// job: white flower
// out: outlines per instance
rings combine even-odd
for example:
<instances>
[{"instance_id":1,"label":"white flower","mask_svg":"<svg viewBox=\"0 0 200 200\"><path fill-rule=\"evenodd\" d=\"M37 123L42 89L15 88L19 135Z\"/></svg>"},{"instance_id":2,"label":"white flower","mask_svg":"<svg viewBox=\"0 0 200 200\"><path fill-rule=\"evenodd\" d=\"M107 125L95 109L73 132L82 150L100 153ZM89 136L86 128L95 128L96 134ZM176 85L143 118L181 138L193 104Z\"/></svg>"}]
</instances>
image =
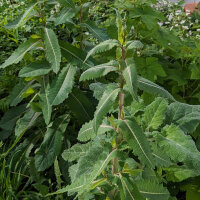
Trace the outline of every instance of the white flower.
<instances>
[{"instance_id":1,"label":"white flower","mask_svg":"<svg viewBox=\"0 0 200 200\"><path fill-rule=\"evenodd\" d=\"M171 44L172 43L168 43L169 47Z\"/></svg>"},{"instance_id":2,"label":"white flower","mask_svg":"<svg viewBox=\"0 0 200 200\"><path fill-rule=\"evenodd\" d=\"M197 19L196 18L195 23L198 23L200 21Z\"/></svg>"},{"instance_id":3,"label":"white flower","mask_svg":"<svg viewBox=\"0 0 200 200\"><path fill-rule=\"evenodd\" d=\"M21 1L21 5L24 5L26 3L22 2Z\"/></svg>"},{"instance_id":4,"label":"white flower","mask_svg":"<svg viewBox=\"0 0 200 200\"><path fill-rule=\"evenodd\" d=\"M186 37L189 37L189 34L187 32Z\"/></svg>"},{"instance_id":5,"label":"white flower","mask_svg":"<svg viewBox=\"0 0 200 200\"><path fill-rule=\"evenodd\" d=\"M200 29L195 30L198 32L200 32Z\"/></svg>"},{"instance_id":6,"label":"white flower","mask_svg":"<svg viewBox=\"0 0 200 200\"><path fill-rule=\"evenodd\" d=\"M186 20L182 20L180 23L180 24L184 24Z\"/></svg>"},{"instance_id":7,"label":"white flower","mask_svg":"<svg viewBox=\"0 0 200 200\"><path fill-rule=\"evenodd\" d=\"M158 24L160 27L164 24L162 22L158 22Z\"/></svg>"},{"instance_id":8,"label":"white flower","mask_svg":"<svg viewBox=\"0 0 200 200\"><path fill-rule=\"evenodd\" d=\"M188 26L182 26L183 28L184 29L188 30L189 29Z\"/></svg>"},{"instance_id":9,"label":"white flower","mask_svg":"<svg viewBox=\"0 0 200 200\"><path fill-rule=\"evenodd\" d=\"M176 24L175 23L175 27L178 27L180 25Z\"/></svg>"},{"instance_id":10,"label":"white flower","mask_svg":"<svg viewBox=\"0 0 200 200\"><path fill-rule=\"evenodd\" d=\"M170 31L174 28L172 27L174 26L170 27Z\"/></svg>"},{"instance_id":11,"label":"white flower","mask_svg":"<svg viewBox=\"0 0 200 200\"><path fill-rule=\"evenodd\" d=\"M85 32L85 35L89 35L89 32Z\"/></svg>"},{"instance_id":12,"label":"white flower","mask_svg":"<svg viewBox=\"0 0 200 200\"><path fill-rule=\"evenodd\" d=\"M173 14L170 14L168 18L168 19L170 22L173 18Z\"/></svg>"},{"instance_id":13,"label":"white flower","mask_svg":"<svg viewBox=\"0 0 200 200\"><path fill-rule=\"evenodd\" d=\"M51 10L50 14L51 13L53 15L55 13L54 10Z\"/></svg>"},{"instance_id":14,"label":"white flower","mask_svg":"<svg viewBox=\"0 0 200 200\"><path fill-rule=\"evenodd\" d=\"M165 24L170 24L170 22L165 22Z\"/></svg>"}]
</instances>

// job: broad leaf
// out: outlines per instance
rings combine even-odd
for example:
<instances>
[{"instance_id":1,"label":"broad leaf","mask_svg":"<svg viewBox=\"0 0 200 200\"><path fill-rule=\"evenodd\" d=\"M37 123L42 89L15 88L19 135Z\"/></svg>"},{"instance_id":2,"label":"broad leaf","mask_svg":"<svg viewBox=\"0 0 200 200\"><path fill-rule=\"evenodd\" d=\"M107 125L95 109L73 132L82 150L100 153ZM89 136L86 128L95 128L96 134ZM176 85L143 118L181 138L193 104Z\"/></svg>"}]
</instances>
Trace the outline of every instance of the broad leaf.
<instances>
[{"instance_id":1,"label":"broad leaf","mask_svg":"<svg viewBox=\"0 0 200 200\"><path fill-rule=\"evenodd\" d=\"M125 64L126 62L126 67L123 72L123 75L127 85L129 91L133 98L137 100L137 92L138 84L137 77L137 73L135 65L132 59L126 59Z\"/></svg>"},{"instance_id":2,"label":"broad leaf","mask_svg":"<svg viewBox=\"0 0 200 200\"><path fill-rule=\"evenodd\" d=\"M94 116L93 124L94 132L97 133L98 129L102 122L105 116L106 115L113 104L113 103L117 97L120 90L118 87L117 89L113 87L108 87L104 93L96 109Z\"/></svg>"},{"instance_id":3,"label":"broad leaf","mask_svg":"<svg viewBox=\"0 0 200 200\"><path fill-rule=\"evenodd\" d=\"M135 120L127 120L123 119L125 120L119 120L119 125L124 135L129 146L133 151L134 154L138 156L138 160L139 158L142 162L150 167L154 168L155 163L154 162L150 146L145 135L144 134L142 130Z\"/></svg>"},{"instance_id":4,"label":"broad leaf","mask_svg":"<svg viewBox=\"0 0 200 200\"><path fill-rule=\"evenodd\" d=\"M91 143L82 144L78 143L74 145L70 148L65 150L62 154L63 159L67 161L71 162L75 160L77 160L81 157L85 156L88 151L89 151L92 145Z\"/></svg>"},{"instance_id":5,"label":"broad leaf","mask_svg":"<svg viewBox=\"0 0 200 200\"><path fill-rule=\"evenodd\" d=\"M1 119L0 122L0 127L3 129L8 130L12 130L15 125L15 123L20 116L21 115L25 112L26 108L26 105L24 104L16 107L14 107L7 111Z\"/></svg>"},{"instance_id":6,"label":"broad leaf","mask_svg":"<svg viewBox=\"0 0 200 200\"><path fill-rule=\"evenodd\" d=\"M74 78L76 71L76 67L70 64L68 64L68 65L64 67L57 77L54 79L52 84L50 88L49 89L48 93L49 103L52 105L58 105L64 101L68 96L72 89L74 82Z\"/></svg>"},{"instance_id":7,"label":"broad leaf","mask_svg":"<svg viewBox=\"0 0 200 200\"><path fill-rule=\"evenodd\" d=\"M39 76L47 74L51 71L51 67L49 63L47 62L36 62L32 63L20 70L19 75L19 77L32 77Z\"/></svg>"},{"instance_id":8,"label":"broad leaf","mask_svg":"<svg viewBox=\"0 0 200 200\"><path fill-rule=\"evenodd\" d=\"M115 61L109 61L111 62L95 66L90 68L81 74L80 81L89 80L97 78L104 76L110 72L118 70L117 69L117 62Z\"/></svg>"},{"instance_id":9,"label":"broad leaf","mask_svg":"<svg viewBox=\"0 0 200 200\"><path fill-rule=\"evenodd\" d=\"M24 133L30 128L34 125L35 125L37 119L40 115L42 113L36 112L35 113L32 109L30 110L26 113L25 114L25 115L16 122L15 133L16 136L18 137L22 134Z\"/></svg>"},{"instance_id":10,"label":"broad leaf","mask_svg":"<svg viewBox=\"0 0 200 200\"><path fill-rule=\"evenodd\" d=\"M60 67L61 57L61 53L60 46L59 46L57 37L53 30L45 28L44 29L44 42L46 50L46 54L45 54L47 59L52 66L54 72L57 73L59 71Z\"/></svg>"},{"instance_id":11,"label":"broad leaf","mask_svg":"<svg viewBox=\"0 0 200 200\"><path fill-rule=\"evenodd\" d=\"M50 121L51 117L52 109L52 107L49 102L48 93L50 87L48 81L47 82L44 76L42 79L42 86L41 90L39 94L40 100L41 100L40 103L42 109L43 115L46 125L48 125Z\"/></svg>"},{"instance_id":12,"label":"broad leaf","mask_svg":"<svg viewBox=\"0 0 200 200\"><path fill-rule=\"evenodd\" d=\"M170 100L175 101L174 97L166 90L162 87L161 87L158 85L150 81L139 76L138 79L138 87L139 89L144 91L148 93L157 95L170 99Z\"/></svg>"},{"instance_id":13,"label":"broad leaf","mask_svg":"<svg viewBox=\"0 0 200 200\"><path fill-rule=\"evenodd\" d=\"M163 187L164 186L155 182L149 181L151 180L145 180L143 179L136 182L136 183L139 190L142 195L146 198L152 200L168 200L170 195L167 189Z\"/></svg>"},{"instance_id":14,"label":"broad leaf","mask_svg":"<svg viewBox=\"0 0 200 200\"><path fill-rule=\"evenodd\" d=\"M96 135L93 128L93 121L91 121L83 125L79 132L78 136L78 140L83 142L87 141L96 137ZM106 132L115 130L113 128L113 127L108 124L108 122L104 121L100 126L98 130L97 135L100 135L105 133Z\"/></svg>"},{"instance_id":15,"label":"broad leaf","mask_svg":"<svg viewBox=\"0 0 200 200\"><path fill-rule=\"evenodd\" d=\"M110 39L111 40L107 40L103 42L102 42L94 47L94 48L89 51L86 57L84 62L92 55L93 55L107 51L112 49L112 48L120 46L119 41Z\"/></svg>"},{"instance_id":16,"label":"broad leaf","mask_svg":"<svg viewBox=\"0 0 200 200\"><path fill-rule=\"evenodd\" d=\"M143 120L147 129L153 128L151 129L157 130L162 124L165 118L165 114L167 110L167 103L165 99L161 98L158 97L157 99L145 108L144 117L143 115Z\"/></svg>"},{"instance_id":17,"label":"broad leaf","mask_svg":"<svg viewBox=\"0 0 200 200\"><path fill-rule=\"evenodd\" d=\"M91 21L88 21L82 24L82 25L86 27L91 34L100 41L102 42L109 39L108 35L106 33L103 29L98 28L96 24L95 23Z\"/></svg>"},{"instance_id":18,"label":"broad leaf","mask_svg":"<svg viewBox=\"0 0 200 200\"><path fill-rule=\"evenodd\" d=\"M139 49L143 48L143 44L139 41L137 40L133 40L135 41L131 41L127 42L126 47L127 45L127 50L132 50Z\"/></svg>"},{"instance_id":19,"label":"broad leaf","mask_svg":"<svg viewBox=\"0 0 200 200\"><path fill-rule=\"evenodd\" d=\"M72 1L74 0L58 0L60 3L67 7L69 7L74 8L75 6L74 2Z\"/></svg>"},{"instance_id":20,"label":"broad leaf","mask_svg":"<svg viewBox=\"0 0 200 200\"><path fill-rule=\"evenodd\" d=\"M60 24L62 24L68 21L73 18L76 14L78 10L79 9L67 8L63 8L61 12L58 17L57 17L55 21L56 25L56 26Z\"/></svg>"},{"instance_id":21,"label":"broad leaf","mask_svg":"<svg viewBox=\"0 0 200 200\"><path fill-rule=\"evenodd\" d=\"M0 68L4 68L12 64L16 64L21 61L26 53L31 50L38 45L41 41L40 39L32 39L32 38L28 40L24 43L19 46L5 62L6 63L3 63L0 67Z\"/></svg>"},{"instance_id":22,"label":"broad leaf","mask_svg":"<svg viewBox=\"0 0 200 200\"><path fill-rule=\"evenodd\" d=\"M56 158L60 153L62 147L63 135L69 122L69 115L63 115L65 116L61 116L56 119L51 127L48 127L43 141L40 147L36 150L35 161L35 165L37 170L39 171L43 171L51 166L54 162Z\"/></svg>"}]
</instances>

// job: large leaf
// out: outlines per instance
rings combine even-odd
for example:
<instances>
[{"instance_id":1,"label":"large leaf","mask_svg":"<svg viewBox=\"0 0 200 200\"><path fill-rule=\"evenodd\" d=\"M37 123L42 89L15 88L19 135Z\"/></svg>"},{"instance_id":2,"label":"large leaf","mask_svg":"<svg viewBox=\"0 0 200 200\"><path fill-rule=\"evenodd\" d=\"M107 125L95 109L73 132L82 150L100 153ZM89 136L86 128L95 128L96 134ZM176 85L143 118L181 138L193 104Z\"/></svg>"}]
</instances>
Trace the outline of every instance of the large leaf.
<instances>
[{"instance_id":1,"label":"large leaf","mask_svg":"<svg viewBox=\"0 0 200 200\"><path fill-rule=\"evenodd\" d=\"M54 122L52 126L47 128L47 132L46 133L43 141L40 147L36 150L35 161L35 165L37 170L39 171L43 171L49 167L53 164L56 158L60 153L62 147L63 135L69 122L69 115L65 115L57 118Z\"/></svg>"},{"instance_id":2,"label":"large leaf","mask_svg":"<svg viewBox=\"0 0 200 200\"><path fill-rule=\"evenodd\" d=\"M94 107L92 103L88 97L79 89L78 88L74 88L72 92L69 96L67 100L67 104L69 108L78 120L79 123L82 124L86 122L91 120L93 116L94 111Z\"/></svg>"},{"instance_id":3,"label":"large leaf","mask_svg":"<svg viewBox=\"0 0 200 200\"><path fill-rule=\"evenodd\" d=\"M19 46L5 62L6 63L3 63L0 67L0 68L4 68L12 64L16 64L21 61L26 53L38 45L41 41L40 39L32 39L32 38L28 40L24 43Z\"/></svg>"},{"instance_id":4,"label":"large leaf","mask_svg":"<svg viewBox=\"0 0 200 200\"><path fill-rule=\"evenodd\" d=\"M124 135L129 146L133 151L134 154L137 155L140 160L144 163L150 167L154 168L155 163L154 162L150 146L145 135L140 127L135 120L129 120L123 119L125 120L119 120L119 125Z\"/></svg>"},{"instance_id":5,"label":"large leaf","mask_svg":"<svg viewBox=\"0 0 200 200\"><path fill-rule=\"evenodd\" d=\"M148 129L153 128L151 129L157 130L162 124L165 118L165 114L167 110L167 103L165 99L158 97L157 99L145 108L144 116L143 117L143 121L144 121L147 128Z\"/></svg>"},{"instance_id":6,"label":"large leaf","mask_svg":"<svg viewBox=\"0 0 200 200\"><path fill-rule=\"evenodd\" d=\"M15 129L15 135L18 137L22 134L24 133L30 128L35 125L37 119L40 115L42 113L36 112L32 111L34 110L30 110L26 113L25 114L25 115L17 121Z\"/></svg>"},{"instance_id":7,"label":"large leaf","mask_svg":"<svg viewBox=\"0 0 200 200\"><path fill-rule=\"evenodd\" d=\"M171 104L170 103L169 109L167 113L167 123L169 124L173 123L180 127L184 132L192 132L196 129L200 122L200 106L198 105L190 105L182 103L176 102Z\"/></svg>"},{"instance_id":8,"label":"large leaf","mask_svg":"<svg viewBox=\"0 0 200 200\"><path fill-rule=\"evenodd\" d=\"M153 182L149 180L142 180L144 179L137 181L136 183L139 190L142 195L146 198L150 200L168 200L170 195L167 189L163 187L164 186L155 182Z\"/></svg>"},{"instance_id":9,"label":"large leaf","mask_svg":"<svg viewBox=\"0 0 200 200\"><path fill-rule=\"evenodd\" d=\"M68 96L72 89L74 82L74 78L76 71L76 67L70 64L68 64L68 65L64 67L58 76L54 79L52 84L50 88L49 89L48 93L49 103L52 105L58 105L64 101Z\"/></svg>"},{"instance_id":10,"label":"large leaf","mask_svg":"<svg viewBox=\"0 0 200 200\"><path fill-rule=\"evenodd\" d=\"M188 165L192 168L198 170L196 171L200 172L199 168L200 162L200 153L197 149L195 144L190 135L185 135L179 127L177 127L173 124L169 126L167 126L162 130L163 135L159 134L156 135L157 141L158 141L158 145L163 148L168 155L173 161L186 163Z\"/></svg>"},{"instance_id":11,"label":"large leaf","mask_svg":"<svg viewBox=\"0 0 200 200\"><path fill-rule=\"evenodd\" d=\"M21 115L25 112L26 108L26 105L19 105L21 106L14 107L7 111L1 119L0 122L0 127L3 129L8 130L12 130L15 125L15 123L20 116Z\"/></svg>"},{"instance_id":12,"label":"large leaf","mask_svg":"<svg viewBox=\"0 0 200 200\"><path fill-rule=\"evenodd\" d=\"M75 16L78 11L78 9L68 8L63 8L61 12L58 17L57 17L55 21L56 25L62 24L70 20Z\"/></svg>"},{"instance_id":13,"label":"large leaf","mask_svg":"<svg viewBox=\"0 0 200 200\"><path fill-rule=\"evenodd\" d=\"M33 4L32 4L27 8L26 9L24 13L15 20L9 23L4 27L7 29L12 29L10 28L16 29L21 26L24 25L24 24L29 18L36 4L38 4L38 2L37 2Z\"/></svg>"},{"instance_id":14,"label":"large leaf","mask_svg":"<svg viewBox=\"0 0 200 200\"><path fill-rule=\"evenodd\" d=\"M67 161L72 162L72 161L77 160L81 157L85 156L87 152L88 152L92 145L91 143L82 144L78 143L74 145L70 148L65 150L62 154L63 159Z\"/></svg>"},{"instance_id":15,"label":"large leaf","mask_svg":"<svg viewBox=\"0 0 200 200\"><path fill-rule=\"evenodd\" d=\"M82 25L86 27L91 34L100 41L102 42L109 39L108 35L106 33L103 29L98 28L96 24L95 23L91 21L88 21L82 24Z\"/></svg>"},{"instance_id":16,"label":"large leaf","mask_svg":"<svg viewBox=\"0 0 200 200\"><path fill-rule=\"evenodd\" d=\"M50 121L51 117L52 109L52 107L49 102L48 93L50 87L48 82L45 78L44 76L42 79L42 86L41 90L39 94L40 100L41 100L40 103L42 109L43 115L46 125L48 125Z\"/></svg>"},{"instance_id":17,"label":"large leaf","mask_svg":"<svg viewBox=\"0 0 200 200\"><path fill-rule=\"evenodd\" d=\"M57 37L53 30L45 28L44 29L44 42L46 51L46 55L45 53L47 59L52 66L54 72L57 73L59 71L60 67L61 57L61 53L60 46L59 46Z\"/></svg>"},{"instance_id":18,"label":"large leaf","mask_svg":"<svg viewBox=\"0 0 200 200\"><path fill-rule=\"evenodd\" d=\"M137 73L135 65L132 59L126 59L125 64L126 62L126 67L123 72L123 75L127 85L129 91L133 98L137 100L137 92L138 84L137 77Z\"/></svg>"},{"instance_id":19,"label":"large leaf","mask_svg":"<svg viewBox=\"0 0 200 200\"><path fill-rule=\"evenodd\" d=\"M106 114L107 113L108 113L110 108L112 107L113 103L117 97L120 90L118 87L117 89L113 87L108 87L104 93L97 107L94 115L93 126L94 132L97 133L98 129L102 122Z\"/></svg>"},{"instance_id":20,"label":"large leaf","mask_svg":"<svg viewBox=\"0 0 200 200\"><path fill-rule=\"evenodd\" d=\"M74 0L58 0L60 3L67 7L69 7L74 8L75 6L74 2L72 1Z\"/></svg>"},{"instance_id":21,"label":"large leaf","mask_svg":"<svg viewBox=\"0 0 200 200\"><path fill-rule=\"evenodd\" d=\"M111 62L95 66L90 68L81 74L80 81L89 80L97 78L104 76L110 72L118 70L117 69L117 62L115 61L109 61Z\"/></svg>"},{"instance_id":22,"label":"large leaf","mask_svg":"<svg viewBox=\"0 0 200 200\"><path fill-rule=\"evenodd\" d=\"M12 106L15 106L19 104L23 99L23 97L22 96L25 91L29 88L32 83L32 81L28 82L30 83L20 82L13 88L13 89L11 93L9 98L10 102L11 107Z\"/></svg>"},{"instance_id":23,"label":"large leaf","mask_svg":"<svg viewBox=\"0 0 200 200\"><path fill-rule=\"evenodd\" d=\"M93 66L94 64L89 60L86 62L84 62L85 56L86 58L87 53L80 49L66 42L62 41L59 42L62 54L67 60L68 62L72 62L76 64L81 68L83 69L87 69Z\"/></svg>"},{"instance_id":24,"label":"large leaf","mask_svg":"<svg viewBox=\"0 0 200 200\"><path fill-rule=\"evenodd\" d=\"M91 121L83 125L79 132L78 136L78 140L83 142L87 141L96 137L96 135L93 128L93 121ZM100 135L105 133L105 132L114 130L112 126L107 123L109 122L104 121L100 126L98 130L97 135Z\"/></svg>"},{"instance_id":25,"label":"large leaf","mask_svg":"<svg viewBox=\"0 0 200 200\"><path fill-rule=\"evenodd\" d=\"M19 75L19 77L32 77L44 75L49 73L51 70L50 64L47 62L35 62L33 63L32 63L20 70Z\"/></svg>"},{"instance_id":26,"label":"large leaf","mask_svg":"<svg viewBox=\"0 0 200 200\"><path fill-rule=\"evenodd\" d=\"M66 187L48 195L48 196L68 192L71 194L74 194L75 192L79 192L78 193L77 197L86 191L88 191L93 182L101 173L105 168L110 161L116 156L117 152L117 150L115 149L110 152L104 150L101 154L93 167L93 170L88 174L83 175L78 179L75 181L70 185L66 186Z\"/></svg>"},{"instance_id":27,"label":"large leaf","mask_svg":"<svg viewBox=\"0 0 200 200\"><path fill-rule=\"evenodd\" d=\"M138 85L139 89L144 91L148 93L158 95L169 99L173 101L175 101L174 97L166 90L162 87L161 87L158 85L146 79L139 76L138 77Z\"/></svg>"},{"instance_id":28,"label":"large leaf","mask_svg":"<svg viewBox=\"0 0 200 200\"><path fill-rule=\"evenodd\" d=\"M94 47L94 48L89 51L86 57L84 62L92 55L93 55L107 51L112 49L112 48L120 46L120 44L118 40L110 39L108 40L107 40L103 42L102 42Z\"/></svg>"}]
</instances>

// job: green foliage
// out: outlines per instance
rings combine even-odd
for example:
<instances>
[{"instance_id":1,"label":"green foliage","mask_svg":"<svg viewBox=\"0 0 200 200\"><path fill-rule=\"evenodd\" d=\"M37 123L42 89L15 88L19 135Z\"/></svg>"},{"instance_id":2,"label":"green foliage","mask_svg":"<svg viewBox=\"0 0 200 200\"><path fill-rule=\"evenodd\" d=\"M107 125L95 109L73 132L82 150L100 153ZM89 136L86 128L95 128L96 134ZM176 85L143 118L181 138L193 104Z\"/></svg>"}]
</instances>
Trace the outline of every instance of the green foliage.
<instances>
[{"instance_id":1,"label":"green foliage","mask_svg":"<svg viewBox=\"0 0 200 200\"><path fill-rule=\"evenodd\" d=\"M118 200L142 200L199 199L199 191L200 139L199 132L200 123L199 90L199 40L186 36L188 31L182 32L178 26L171 27L165 23L161 25L166 19L174 23L167 11L159 8L160 3L153 0L116 0L106 1L76 0L36 1L32 0L21 7L24 1L1 3L0 42L1 46L0 87L0 156L0 199L54 199L61 200L66 199L91 200L95 199ZM198 27L195 21L199 17L197 13L192 15L190 20L194 25L189 27L197 32Z\"/></svg>"}]
</instances>

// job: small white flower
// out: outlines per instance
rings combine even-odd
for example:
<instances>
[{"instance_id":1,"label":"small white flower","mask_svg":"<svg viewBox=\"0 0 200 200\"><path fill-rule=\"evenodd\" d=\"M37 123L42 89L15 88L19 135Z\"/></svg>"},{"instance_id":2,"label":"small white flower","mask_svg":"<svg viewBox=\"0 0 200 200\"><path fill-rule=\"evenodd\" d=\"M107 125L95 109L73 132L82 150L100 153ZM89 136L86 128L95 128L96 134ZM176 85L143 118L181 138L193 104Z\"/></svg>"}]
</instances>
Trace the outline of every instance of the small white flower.
<instances>
[{"instance_id":1,"label":"small white flower","mask_svg":"<svg viewBox=\"0 0 200 200\"><path fill-rule=\"evenodd\" d=\"M89 32L85 32L85 35L89 35Z\"/></svg>"},{"instance_id":2,"label":"small white flower","mask_svg":"<svg viewBox=\"0 0 200 200\"><path fill-rule=\"evenodd\" d=\"M180 23L180 24L184 24L186 20L182 20Z\"/></svg>"},{"instance_id":3,"label":"small white flower","mask_svg":"<svg viewBox=\"0 0 200 200\"><path fill-rule=\"evenodd\" d=\"M172 43L168 43L169 47L171 44Z\"/></svg>"},{"instance_id":4,"label":"small white flower","mask_svg":"<svg viewBox=\"0 0 200 200\"><path fill-rule=\"evenodd\" d=\"M26 3L22 2L21 1L21 5L24 5Z\"/></svg>"},{"instance_id":5,"label":"small white flower","mask_svg":"<svg viewBox=\"0 0 200 200\"><path fill-rule=\"evenodd\" d=\"M165 22L165 24L170 24L170 22Z\"/></svg>"},{"instance_id":6,"label":"small white flower","mask_svg":"<svg viewBox=\"0 0 200 200\"><path fill-rule=\"evenodd\" d=\"M196 18L195 23L198 23L200 21L197 19Z\"/></svg>"},{"instance_id":7,"label":"small white flower","mask_svg":"<svg viewBox=\"0 0 200 200\"><path fill-rule=\"evenodd\" d=\"M170 31L174 28L172 27L174 26L170 27Z\"/></svg>"},{"instance_id":8,"label":"small white flower","mask_svg":"<svg viewBox=\"0 0 200 200\"><path fill-rule=\"evenodd\" d=\"M189 34L187 32L186 37L189 37Z\"/></svg>"},{"instance_id":9,"label":"small white flower","mask_svg":"<svg viewBox=\"0 0 200 200\"><path fill-rule=\"evenodd\" d=\"M162 22L158 22L158 24L160 27L164 24Z\"/></svg>"},{"instance_id":10,"label":"small white flower","mask_svg":"<svg viewBox=\"0 0 200 200\"><path fill-rule=\"evenodd\" d=\"M176 24L175 23L175 27L178 27L180 25Z\"/></svg>"},{"instance_id":11,"label":"small white flower","mask_svg":"<svg viewBox=\"0 0 200 200\"><path fill-rule=\"evenodd\" d=\"M53 15L55 13L54 10L51 10L50 14L51 13Z\"/></svg>"},{"instance_id":12,"label":"small white flower","mask_svg":"<svg viewBox=\"0 0 200 200\"><path fill-rule=\"evenodd\" d=\"M195 30L198 32L200 32L200 29Z\"/></svg>"},{"instance_id":13,"label":"small white flower","mask_svg":"<svg viewBox=\"0 0 200 200\"><path fill-rule=\"evenodd\" d=\"M188 30L190 28L187 26L182 26L184 30L185 29Z\"/></svg>"}]
</instances>

